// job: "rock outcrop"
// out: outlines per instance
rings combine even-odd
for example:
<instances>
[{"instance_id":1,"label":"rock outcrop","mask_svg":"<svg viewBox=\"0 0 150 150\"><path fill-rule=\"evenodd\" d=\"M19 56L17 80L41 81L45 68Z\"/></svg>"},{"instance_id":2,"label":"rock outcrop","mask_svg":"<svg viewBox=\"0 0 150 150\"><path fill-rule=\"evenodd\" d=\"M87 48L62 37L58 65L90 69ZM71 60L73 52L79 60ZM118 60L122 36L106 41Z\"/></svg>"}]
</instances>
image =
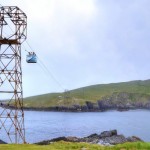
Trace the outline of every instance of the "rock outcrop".
<instances>
[{"instance_id":1,"label":"rock outcrop","mask_svg":"<svg viewBox=\"0 0 150 150\"><path fill-rule=\"evenodd\" d=\"M150 98L148 95L147 98L145 101L142 101L143 97L142 94L132 93L120 92L122 93L113 93L111 96L102 98L103 99L98 100L98 105L100 110L106 110L113 109L122 110L135 109L139 109L143 108L146 109L150 109Z\"/></svg>"},{"instance_id":2,"label":"rock outcrop","mask_svg":"<svg viewBox=\"0 0 150 150\"><path fill-rule=\"evenodd\" d=\"M139 138L134 136L130 137L127 137L127 138L123 135L119 135L117 134L117 130L112 130L110 131L105 131L99 134L93 134L89 136L81 138L75 137L63 137L55 138L51 140L44 141L36 143L34 144L43 145L47 145L53 142L63 141L72 142L84 142L93 144L108 145L112 145L121 144L127 142L134 142L141 141L141 142L143 141Z\"/></svg>"},{"instance_id":3,"label":"rock outcrop","mask_svg":"<svg viewBox=\"0 0 150 150\"><path fill-rule=\"evenodd\" d=\"M0 144L7 144L7 143L1 140L0 139Z\"/></svg>"}]
</instances>

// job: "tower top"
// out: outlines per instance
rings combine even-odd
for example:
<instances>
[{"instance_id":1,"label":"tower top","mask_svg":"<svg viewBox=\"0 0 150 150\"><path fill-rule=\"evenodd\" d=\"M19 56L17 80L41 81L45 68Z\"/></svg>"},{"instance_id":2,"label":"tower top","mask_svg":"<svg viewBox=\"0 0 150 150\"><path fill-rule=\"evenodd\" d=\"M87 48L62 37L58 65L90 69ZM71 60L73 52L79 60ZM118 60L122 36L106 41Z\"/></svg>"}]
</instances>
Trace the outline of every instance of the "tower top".
<instances>
[{"instance_id":1,"label":"tower top","mask_svg":"<svg viewBox=\"0 0 150 150\"><path fill-rule=\"evenodd\" d=\"M11 43L12 44L17 44L21 43L26 39L27 33L27 17L25 13L20 9L16 6L4 6L0 7L0 26L4 28L3 31L5 32L1 32L0 39L1 42L0 43L5 44L7 42ZM11 41L6 41L9 40Z\"/></svg>"}]
</instances>

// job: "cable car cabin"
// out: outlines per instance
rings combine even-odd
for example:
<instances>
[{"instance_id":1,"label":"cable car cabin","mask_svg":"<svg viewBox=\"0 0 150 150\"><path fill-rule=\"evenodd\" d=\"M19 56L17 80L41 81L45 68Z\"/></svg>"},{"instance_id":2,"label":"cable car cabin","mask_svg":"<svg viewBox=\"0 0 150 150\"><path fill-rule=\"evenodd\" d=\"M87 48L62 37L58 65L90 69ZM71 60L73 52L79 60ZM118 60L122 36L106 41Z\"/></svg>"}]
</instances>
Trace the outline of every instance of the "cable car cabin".
<instances>
[{"instance_id":1,"label":"cable car cabin","mask_svg":"<svg viewBox=\"0 0 150 150\"><path fill-rule=\"evenodd\" d=\"M35 53L29 53L26 57L26 62L29 63L37 63L37 57Z\"/></svg>"}]
</instances>

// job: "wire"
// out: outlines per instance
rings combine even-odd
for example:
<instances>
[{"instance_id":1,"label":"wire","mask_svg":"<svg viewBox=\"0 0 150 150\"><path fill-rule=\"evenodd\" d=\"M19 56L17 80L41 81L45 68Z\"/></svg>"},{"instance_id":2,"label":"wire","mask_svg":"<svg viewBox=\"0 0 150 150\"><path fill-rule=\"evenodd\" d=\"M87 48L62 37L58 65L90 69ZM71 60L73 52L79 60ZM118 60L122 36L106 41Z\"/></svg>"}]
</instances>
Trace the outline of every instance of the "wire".
<instances>
[{"instance_id":1,"label":"wire","mask_svg":"<svg viewBox=\"0 0 150 150\"><path fill-rule=\"evenodd\" d=\"M46 72L44 73L48 73L46 74L55 81L59 86L59 88L60 86L62 90L66 90L65 89L61 84L55 77L53 74L47 67L41 59L37 56L38 62L41 62L37 64L41 65L39 66ZM34 52L37 53L34 51L33 50L31 46L27 40L26 41L26 42L29 48ZM30 51L24 50L28 52ZM24 47L25 47L25 46L24 45Z\"/></svg>"},{"instance_id":2,"label":"wire","mask_svg":"<svg viewBox=\"0 0 150 150\"><path fill-rule=\"evenodd\" d=\"M54 82L55 81L64 91L65 89L55 77L53 74L47 67L41 59L37 56L37 57L39 61L43 67L47 72L50 77L53 78ZM27 40L25 41L30 49L34 52L35 52L32 48L28 41Z\"/></svg>"},{"instance_id":3,"label":"wire","mask_svg":"<svg viewBox=\"0 0 150 150\"><path fill-rule=\"evenodd\" d=\"M34 52L31 46L28 42L27 40L25 41L30 49Z\"/></svg>"},{"instance_id":4,"label":"wire","mask_svg":"<svg viewBox=\"0 0 150 150\"><path fill-rule=\"evenodd\" d=\"M26 48L24 44L22 43L23 48L24 46L24 51L28 52L29 54L29 52Z\"/></svg>"},{"instance_id":5,"label":"wire","mask_svg":"<svg viewBox=\"0 0 150 150\"><path fill-rule=\"evenodd\" d=\"M47 67L42 60L38 57L37 57L39 61L41 64L40 64L42 69L45 70L52 79L64 90L65 90L65 89L55 77L52 73ZM32 48L28 41L27 40L25 41L30 49L34 52L35 52ZM8 26L13 33L14 33L13 29L11 28L9 24L8 25ZM24 47L26 52L28 52L30 51L27 51L24 45L22 44ZM2 8L3 6L0 4L0 5ZM9 39L11 37L10 35ZM38 62L38 64L39 64L39 63Z\"/></svg>"},{"instance_id":6,"label":"wire","mask_svg":"<svg viewBox=\"0 0 150 150\"><path fill-rule=\"evenodd\" d=\"M53 78L54 82L55 81L64 91L65 89L55 77L52 73L51 71L50 73L50 71L42 61L41 61L39 57L37 57L39 61L47 72L48 72L48 76L49 74L51 78Z\"/></svg>"},{"instance_id":7,"label":"wire","mask_svg":"<svg viewBox=\"0 0 150 150\"><path fill-rule=\"evenodd\" d=\"M37 63L40 67L45 73L46 74L52 78L61 88L62 89L64 90L64 88L60 83L49 70L38 56L36 56L38 59ZM28 43L29 48L34 52L32 48L28 42L25 43ZM29 51L27 51L25 46L23 45L25 44L22 44L25 49L25 51L29 53ZM39 62L40 62L40 63L39 64Z\"/></svg>"}]
</instances>

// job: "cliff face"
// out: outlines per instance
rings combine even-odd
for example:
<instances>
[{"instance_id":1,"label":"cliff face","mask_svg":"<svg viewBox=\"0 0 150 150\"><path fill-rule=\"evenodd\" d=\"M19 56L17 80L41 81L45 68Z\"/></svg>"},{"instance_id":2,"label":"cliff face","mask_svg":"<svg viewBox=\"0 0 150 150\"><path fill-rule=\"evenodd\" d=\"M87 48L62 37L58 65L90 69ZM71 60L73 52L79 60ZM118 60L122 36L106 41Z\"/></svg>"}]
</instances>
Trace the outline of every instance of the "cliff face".
<instances>
[{"instance_id":1,"label":"cliff face","mask_svg":"<svg viewBox=\"0 0 150 150\"><path fill-rule=\"evenodd\" d=\"M98 103L99 109L130 109L143 108L150 109L150 96L146 95L139 94L133 93L127 93L124 92L120 93L114 93L112 96L108 97L104 97L103 99L99 100L98 99Z\"/></svg>"}]
</instances>

